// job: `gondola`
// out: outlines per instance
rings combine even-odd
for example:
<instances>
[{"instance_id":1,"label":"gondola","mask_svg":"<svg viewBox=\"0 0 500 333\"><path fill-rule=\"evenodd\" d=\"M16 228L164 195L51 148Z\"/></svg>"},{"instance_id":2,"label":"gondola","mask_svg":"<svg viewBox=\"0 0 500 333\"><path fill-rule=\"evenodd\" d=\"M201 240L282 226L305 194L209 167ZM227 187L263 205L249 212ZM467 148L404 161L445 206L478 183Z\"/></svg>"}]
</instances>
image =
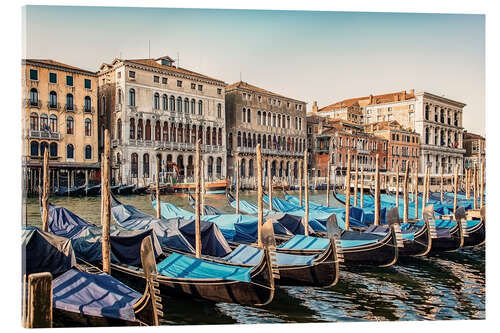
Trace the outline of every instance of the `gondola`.
<instances>
[{"instance_id":1,"label":"gondola","mask_svg":"<svg viewBox=\"0 0 500 333\"><path fill-rule=\"evenodd\" d=\"M144 186L140 187L135 187L133 190L133 194L140 195L144 194L149 190L149 186Z\"/></svg>"},{"instance_id":2,"label":"gondola","mask_svg":"<svg viewBox=\"0 0 500 333\"><path fill-rule=\"evenodd\" d=\"M117 193L117 194L122 195L128 195L132 194L134 189L135 189L136 185L135 184L132 184L128 185L123 185L118 188Z\"/></svg>"},{"instance_id":3,"label":"gondola","mask_svg":"<svg viewBox=\"0 0 500 333\"><path fill-rule=\"evenodd\" d=\"M48 272L54 277L52 282L54 326L68 327L73 326L118 326L141 325L158 325L158 315L162 315L160 304L161 300L157 294L154 270L156 269L151 263L154 258L150 247L147 246L147 241L151 242L149 238L141 244L142 265L146 274L144 286L144 291L142 295L113 277L102 272L98 267L85 263L77 263L70 240L41 230L35 227L25 227L23 231L24 281L24 287L30 274ZM24 311L26 325L31 317L29 308ZM24 296L30 298L26 290ZM30 304L27 300L24 304Z\"/></svg>"},{"instance_id":4,"label":"gondola","mask_svg":"<svg viewBox=\"0 0 500 333\"><path fill-rule=\"evenodd\" d=\"M464 244L464 240L467 236L467 222L465 218L465 207L458 207L454 218L456 222L449 220L435 220L435 218L433 205L429 205L424 209L423 216L424 220L434 220L436 224L437 238L433 240L431 251L431 253L440 252L451 252L460 249Z\"/></svg>"},{"instance_id":5,"label":"gondola","mask_svg":"<svg viewBox=\"0 0 500 333\"><path fill-rule=\"evenodd\" d=\"M204 210L203 215L220 215L227 214L213 206L204 204ZM196 208L195 207L195 200L191 194L189 193L188 192L188 197L189 203L192 209Z\"/></svg>"},{"instance_id":6,"label":"gondola","mask_svg":"<svg viewBox=\"0 0 500 333\"><path fill-rule=\"evenodd\" d=\"M321 249L312 254L307 251L299 250L282 251L278 247L277 252L277 267L280 273L279 285L317 286L322 287L332 286L338 282L340 250L336 241L332 239ZM257 238L257 218L233 214L226 214L222 215L210 215L202 216L202 220L207 220L223 227L227 227L227 232L222 232L233 249L231 253L221 259L228 262L243 264L251 263L255 264L258 254L253 246ZM171 204L161 202L162 217L169 219L191 219L194 215ZM273 231L289 234L289 238L292 234L282 225L275 218L266 215L266 220L271 223ZM237 232L244 228L242 234ZM152 204L156 206L156 200ZM239 224L240 220L244 223Z\"/></svg>"},{"instance_id":7,"label":"gondola","mask_svg":"<svg viewBox=\"0 0 500 333\"><path fill-rule=\"evenodd\" d=\"M344 260L344 264L349 266L362 265L389 266L395 263L398 257L398 248L403 246L400 229L396 225L390 227L386 233L377 234L360 231L347 231L343 230L339 227L338 237ZM325 232L314 228L312 235L320 238L304 236L304 232L297 232L291 239L279 245L279 251L285 253L290 250L299 248L306 249L311 253L317 253L325 247L324 242L326 240L320 241L321 237L325 237ZM258 211L256 206L245 201L240 201L240 209L243 207L251 212ZM333 225L338 225L337 218L335 213L330 213L326 222L326 227L332 218L334 222ZM228 198L234 208L234 199L229 193ZM310 228L312 226L310 218Z\"/></svg>"},{"instance_id":8,"label":"gondola","mask_svg":"<svg viewBox=\"0 0 500 333\"><path fill-rule=\"evenodd\" d=\"M467 221L467 230L466 228L467 237L465 237L463 246L465 247L480 246L485 244L485 235L486 231L485 226L485 205L480 210L480 216L479 220L475 219Z\"/></svg>"},{"instance_id":9,"label":"gondola","mask_svg":"<svg viewBox=\"0 0 500 333\"><path fill-rule=\"evenodd\" d=\"M85 195L88 196L95 196L99 195L101 187L101 185L100 184L96 184L98 185L88 186L85 189Z\"/></svg>"},{"instance_id":10,"label":"gondola","mask_svg":"<svg viewBox=\"0 0 500 333\"><path fill-rule=\"evenodd\" d=\"M112 275L120 280L137 288L144 286L146 281L143 270L134 265L135 256L131 249L136 248L137 241L148 236L153 236L154 252L158 253L157 249L164 254L157 255L157 277L160 293L164 295L201 298L209 301L245 304L262 306L272 301L275 288L274 276L278 276L278 271L271 259L275 255L270 242L275 235L263 230L264 246L260 260L255 266L248 266L233 264L216 259L206 260L206 256L200 259L193 257L188 251L193 248L190 243L189 235L185 233L186 229L194 229L194 223L185 224L172 221L167 225L163 221L159 221L154 227L131 231L126 230L112 226L111 239L112 258L117 259L111 262ZM93 249L98 248L100 241L100 228L86 221L64 208L49 205L49 228L53 233L66 235L79 245L77 254L83 261L92 262L96 259ZM170 243L184 246L184 251L174 251L169 249L163 253L160 243ZM160 240L158 236L163 233L164 237Z\"/></svg>"},{"instance_id":11,"label":"gondola","mask_svg":"<svg viewBox=\"0 0 500 333\"><path fill-rule=\"evenodd\" d=\"M110 189L111 193L116 194L118 194L118 190L120 189L121 185L113 185L115 186L110 186Z\"/></svg>"},{"instance_id":12,"label":"gondola","mask_svg":"<svg viewBox=\"0 0 500 333\"><path fill-rule=\"evenodd\" d=\"M84 185L80 186L74 186L70 188L64 187L58 187L56 192L56 195L61 196L69 196L74 197L81 196L85 195L85 192L86 186Z\"/></svg>"}]
</instances>

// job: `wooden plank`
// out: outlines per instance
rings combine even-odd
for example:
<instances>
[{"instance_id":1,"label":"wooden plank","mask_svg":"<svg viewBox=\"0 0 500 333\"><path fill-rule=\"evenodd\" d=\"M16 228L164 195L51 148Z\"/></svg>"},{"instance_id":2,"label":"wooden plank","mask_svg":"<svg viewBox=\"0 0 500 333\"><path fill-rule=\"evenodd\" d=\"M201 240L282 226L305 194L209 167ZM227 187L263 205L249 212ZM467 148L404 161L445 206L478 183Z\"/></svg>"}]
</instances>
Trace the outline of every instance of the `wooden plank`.
<instances>
[{"instance_id":1,"label":"wooden plank","mask_svg":"<svg viewBox=\"0 0 500 333\"><path fill-rule=\"evenodd\" d=\"M101 213L102 233L102 261L103 271L108 274L111 275L110 260L111 262L110 253L110 227L111 217L110 194L110 138L109 129L105 129L104 136L104 149L102 161L102 176L101 199L102 209Z\"/></svg>"},{"instance_id":2,"label":"wooden plank","mask_svg":"<svg viewBox=\"0 0 500 333\"><path fill-rule=\"evenodd\" d=\"M51 328L53 320L53 311L52 307L53 302L52 285L52 275L46 271L42 273L35 273L28 276L28 296L26 317L25 328Z\"/></svg>"}]
</instances>

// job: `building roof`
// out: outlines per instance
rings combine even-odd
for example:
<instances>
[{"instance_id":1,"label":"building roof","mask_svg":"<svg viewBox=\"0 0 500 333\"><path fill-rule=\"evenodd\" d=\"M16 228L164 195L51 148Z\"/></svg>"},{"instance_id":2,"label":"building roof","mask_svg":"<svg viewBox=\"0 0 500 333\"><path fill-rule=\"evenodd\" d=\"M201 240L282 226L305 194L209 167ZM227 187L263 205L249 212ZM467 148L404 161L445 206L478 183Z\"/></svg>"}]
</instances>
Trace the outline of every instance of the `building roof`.
<instances>
[{"instance_id":1,"label":"building roof","mask_svg":"<svg viewBox=\"0 0 500 333\"><path fill-rule=\"evenodd\" d=\"M66 64L50 59L23 59L23 64L27 64L27 63L35 65L46 65L56 67L60 67L58 68L63 69L84 72L92 75L96 75L96 73L91 71Z\"/></svg>"},{"instance_id":2,"label":"building roof","mask_svg":"<svg viewBox=\"0 0 500 333\"><path fill-rule=\"evenodd\" d=\"M339 101L324 107L318 110L318 112L325 112L344 108L348 108L356 105L360 106L373 105L392 102L397 101L402 101L411 99L415 98L415 94L413 88L410 92L406 92L406 90L384 94L378 95L370 95L366 96L347 99Z\"/></svg>"},{"instance_id":3,"label":"building roof","mask_svg":"<svg viewBox=\"0 0 500 333\"><path fill-rule=\"evenodd\" d=\"M171 58L167 56L155 59L127 59L123 62L133 63L137 64L144 65L160 69L171 71L178 73L193 76L202 79L216 81L222 84L226 84L224 81L202 74L189 70L180 67L163 65L156 62L157 60L164 59L168 59L173 62Z\"/></svg>"},{"instance_id":4,"label":"building roof","mask_svg":"<svg viewBox=\"0 0 500 333\"><path fill-rule=\"evenodd\" d=\"M318 109L318 112L324 112L341 109L344 108L348 108L353 106L357 104L359 107L359 100L365 99L367 97L358 97L360 98L355 98L347 99L334 103L320 109Z\"/></svg>"},{"instance_id":5,"label":"building roof","mask_svg":"<svg viewBox=\"0 0 500 333\"><path fill-rule=\"evenodd\" d=\"M235 89L243 89L252 91L256 93L264 94L272 96L279 98L287 99L296 101L301 103L305 103L305 102L288 97L278 94L262 88L255 86L243 81L239 81L232 84L226 86L226 91L229 91Z\"/></svg>"},{"instance_id":6,"label":"building roof","mask_svg":"<svg viewBox=\"0 0 500 333\"><path fill-rule=\"evenodd\" d=\"M478 134L472 133L465 131L464 134L464 140L467 139L475 139L484 140L486 139L482 136Z\"/></svg>"}]
</instances>

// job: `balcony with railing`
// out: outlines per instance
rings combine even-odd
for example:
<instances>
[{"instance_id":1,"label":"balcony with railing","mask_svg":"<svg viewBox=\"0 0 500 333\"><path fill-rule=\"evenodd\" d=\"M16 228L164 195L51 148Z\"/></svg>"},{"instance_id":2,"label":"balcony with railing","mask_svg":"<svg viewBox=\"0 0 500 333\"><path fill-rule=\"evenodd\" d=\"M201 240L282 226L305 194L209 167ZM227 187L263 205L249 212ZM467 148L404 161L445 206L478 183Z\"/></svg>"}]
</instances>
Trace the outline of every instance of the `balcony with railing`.
<instances>
[{"instance_id":1,"label":"balcony with railing","mask_svg":"<svg viewBox=\"0 0 500 333\"><path fill-rule=\"evenodd\" d=\"M70 105L66 104L64 109L65 109L66 112L76 112L77 110L77 109L76 105Z\"/></svg>"},{"instance_id":2,"label":"balcony with railing","mask_svg":"<svg viewBox=\"0 0 500 333\"><path fill-rule=\"evenodd\" d=\"M90 114L93 114L95 111L94 107L83 106L85 107L83 107L84 113Z\"/></svg>"},{"instance_id":3,"label":"balcony with railing","mask_svg":"<svg viewBox=\"0 0 500 333\"><path fill-rule=\"evenodd\" d=\"M39 108L41 107L41 103L40 100L36 100L36 101L30 99L26 99L25 102L25 106L29 108Z\"/></svg>"},{"instance_id":4,"label":"balcony with railing","mask_svg":"<svg viewBox=\"0 0 500 333\"><path fill-rule=\"evenodd\" d=\"M61 107L60 103L55 103L47 102L47 108L53 110L60 110L61 108Z\"/></svg>"},{"instance_id":5,"label":"balcony with railing","mask_svg":"<svg viewBox=\"0 0 500 333\"><path fill-rule=\"evenodd\" d=\"M60 138L60 134L59 132L55 132L41 131L30 130L29 133L29 138L55 140L59 140Z\"/></svg>"}]
</instances>

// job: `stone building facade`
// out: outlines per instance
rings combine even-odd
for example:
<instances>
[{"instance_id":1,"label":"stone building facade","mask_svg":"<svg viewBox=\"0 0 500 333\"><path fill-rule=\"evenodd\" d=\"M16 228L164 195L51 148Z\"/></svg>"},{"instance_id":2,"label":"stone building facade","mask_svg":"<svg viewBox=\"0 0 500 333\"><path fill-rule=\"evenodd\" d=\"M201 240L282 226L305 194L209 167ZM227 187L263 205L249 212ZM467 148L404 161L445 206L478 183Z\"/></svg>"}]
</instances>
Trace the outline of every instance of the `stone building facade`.
<instances>
[{"instance_id":1,"label":"stone building facade","mask_svg":"<svg viewBox=\"0 0 500 333\"><path fill-rule=\"evenodd\" d=\"M101 133L106 127L110 129L112 140L113 171L112 175L116 183L136 183L140 185L147 185L154 180L156 169L156 158L160 157L161 165L160 176L163 181L193 182L195 149L196 141L201 139L202 158L205 163L205 176L207 180L223 179L226 175L226 140L225 117L225 85L223 81L176 66L170 57L165 56L154 59L116 59L110 64L103 63L98 72L99 84L100 115L103 119Z\"/></svg>"},{"instance_id":2,"label":"stone building facade","mask_svg":"<svg viewBox=\"0 0 500 333\"><path fill-rule=\"evenodd\" d=\"M256 179L256 144L261 144L264 168L270 163L272 177L293 180L297 178L298 168L298 161L302 160L306 142L306 103L298 100L280 95L244 82L240 81L226 87L226 124L228 139L228 175L233 175L235 163L235 157L239 155L240 163L240 178Z\"/></svg>"},{"instance_id":3,"label":"stone building facade","mask_svg":"<svg viewBox=\"0 0 500 333\"><path fill-rule=\"evenodd\" d=\"M369 133L387 140L387 171L392 172L404 172L409 165L412 173L419 166L420 150L420 136L415 132L410 130L406 130L396 121L386 121L382 122L365 125L365 132Z\"/></svg>"},{"instance_id":4,"label":"stone building facade","mask_svg":"<svg viewBox=\"0 0 500 333\"><path fill-rule=\"evenodd\" d=\"M463 142L465 151L464 162L464 168L468 169L470 168L474 168L474 166L480 167L481 163L486 160L486 155L485 148L486 140L483 136L465 131L463 137Z\"/></svg>"},{"instance_id":5,"label":"stone building facade","mask_svg":"<svg viewBox=\"0 0 500 333\"><path fill-rule=\"evenodd\" d=\"M36 188L40 177L41 163L45 149L49 149L51 187L81 185L88 180L89 174L98 176L93 172L99 170L98 157L97 115L96 111L97 93L97 78L96 73L52 60L30 59L22 59L23 106L23 165L27 168L29 188Z\"/></svg>"}]
</instances>

